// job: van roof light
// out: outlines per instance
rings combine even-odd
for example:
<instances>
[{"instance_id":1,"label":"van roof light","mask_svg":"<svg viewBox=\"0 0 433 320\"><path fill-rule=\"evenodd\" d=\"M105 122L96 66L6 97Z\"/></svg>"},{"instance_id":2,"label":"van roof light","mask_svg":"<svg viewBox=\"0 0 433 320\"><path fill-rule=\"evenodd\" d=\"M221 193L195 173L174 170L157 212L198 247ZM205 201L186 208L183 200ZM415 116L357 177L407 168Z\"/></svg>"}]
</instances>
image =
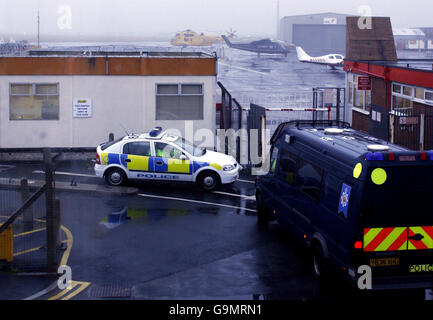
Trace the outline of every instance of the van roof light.
<instances>
[{"instance_id":1,"label":"van roof light","mask_svg":"<svg viewBox=\"0 0 433 320\"><path fill-rule=\"evenodd\" d=\"M369 151L387 151L389 150L389 146L376 144L370 144L372 145L368 145L367 147Z\"/></svg>"},{"instance_id":2,"label":"van roof light","mask_svg":"<svg viewBox=\"0 0 433 320\"><path fill-rule=\"evenodd\" d=\"M383 160L383 155L382 153L369 152L366 156L366 160L370 161Z\"/></svg>"},{"instance_id":3,"label":"van roof light","mask_svg":"<svg viewBox=\"0 0 433 320\"><path fill-rule=\"evenodd\" d=\"M325 134L331 134L335 135L344 133L343 132L343 129L335 128L325 128Z\"/></svg>"}]
</instances>

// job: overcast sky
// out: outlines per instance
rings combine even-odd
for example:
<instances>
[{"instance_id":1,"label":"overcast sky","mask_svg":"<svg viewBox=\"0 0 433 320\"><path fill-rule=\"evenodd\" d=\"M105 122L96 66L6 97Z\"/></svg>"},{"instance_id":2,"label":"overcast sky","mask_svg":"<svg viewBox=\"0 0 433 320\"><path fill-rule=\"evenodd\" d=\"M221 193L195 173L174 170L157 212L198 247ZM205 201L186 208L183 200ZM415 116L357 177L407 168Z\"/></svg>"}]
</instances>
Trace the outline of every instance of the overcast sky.
<instances>
[{"instance_id":1,"label":"overcast sky","mask_svg":"<svg viewBox=\"0 0 433 320\"><path fill-rule=\"evenodd\" d=\"M233 28L241 35L275 36L277 9L277 0L103 0L0 0L0 34L22 34L35 35L37 28L36 19L38 7L40 8L41 22L41 34L90 34L135 35L142 34L147 36L172 33L189 28L201 32L213 32L219 34ZM363 5L371 6L372 16L391 16L393 27L433 26L433 17L432 0L280 0L280 17L291 15L327 12L358 14L358 8Z\"/></svg>"}]
</instances>

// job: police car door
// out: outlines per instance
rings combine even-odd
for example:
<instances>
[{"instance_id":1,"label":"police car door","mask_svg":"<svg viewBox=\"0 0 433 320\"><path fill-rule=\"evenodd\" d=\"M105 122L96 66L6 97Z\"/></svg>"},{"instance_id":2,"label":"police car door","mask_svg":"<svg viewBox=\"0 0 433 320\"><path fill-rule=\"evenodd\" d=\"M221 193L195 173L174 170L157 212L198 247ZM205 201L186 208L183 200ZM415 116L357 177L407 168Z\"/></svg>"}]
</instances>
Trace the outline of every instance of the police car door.
<instances>
[{"instance_id":1,"label":"police car door","mask_svg":"<svg viewBox=\"0 0 433 320\"><path fill-rule=\"evenodd\" d=\"M154 163L154 168L156 179L188 181L192 181L192 160L179 148L170 144L165 143L161 142L154 142L155 156L153 161Z\"/></svg>"},{"instance_id":2,"label":"police car door","mask_svg":"<svg viewBox=\"0 0 433 320\"><path fill-rule=\"evenodd\" d=\"M153 164L151 160L151 151L150 142L144 141L134 141L132 142L128 142L123 145L122 153L120 157L121 162L122 166L126 169L129 178L134 179L140 179L153 178L147 175L154 171Z\"/></svg>"}]
</instances>

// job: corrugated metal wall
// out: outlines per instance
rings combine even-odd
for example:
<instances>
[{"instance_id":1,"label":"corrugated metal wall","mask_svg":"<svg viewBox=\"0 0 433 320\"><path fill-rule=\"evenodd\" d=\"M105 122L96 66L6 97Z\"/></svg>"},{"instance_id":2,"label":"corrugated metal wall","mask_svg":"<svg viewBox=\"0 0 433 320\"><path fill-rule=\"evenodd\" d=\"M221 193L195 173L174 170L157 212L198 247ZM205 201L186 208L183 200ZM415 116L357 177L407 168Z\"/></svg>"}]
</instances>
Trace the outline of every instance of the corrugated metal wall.
<instances>
[{"instance_id":1,"label":"corrugated metal wall","mask_svg":"<svg viewBox=\"0 0 433 320\"><path fill-rule=\"evenodd\" d=\"M293 24L293 43L296 45L301 47L306 50L323 50L340 53L345 51L346 39L346 25L302 24Z\"/></svg>"}]
</instances>

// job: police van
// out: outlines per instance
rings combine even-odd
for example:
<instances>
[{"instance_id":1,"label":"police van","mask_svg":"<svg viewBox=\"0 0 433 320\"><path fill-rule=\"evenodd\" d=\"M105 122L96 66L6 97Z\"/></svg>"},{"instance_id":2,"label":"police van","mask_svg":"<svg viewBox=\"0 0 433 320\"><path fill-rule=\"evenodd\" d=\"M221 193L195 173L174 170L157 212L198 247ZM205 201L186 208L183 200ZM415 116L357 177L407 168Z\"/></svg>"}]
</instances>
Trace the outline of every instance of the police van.
<instances>
[{"instance_id":1,"label":"police van","mask_svg":"<svg viewBox=\"0 0 433 320\"><path fill-rule=\"evenodd\" d=\"M313 273L318 277L323 277L332 270L341 272L353 284L358 283L360 266L368 266L372 276L372 289L413 288L433 288L433 151L411 151L351 129L348 123L333 121L294 121L280 124L271 139L269 174L258 177L256 181L257 215L260 225L275 220L290 231L294 237L311 249Z\"/></svg>"},{"instance_id":2,"label":"police van","mask_svg":"<svg viewBox=\"0 0 433 320\"><path fill-rule=\"evenodd\" d=\"M157 127L150 132L141 135L131 134L114 141L103 143L97 147L96 160L94 169L97 176L105 179L109 185L116 186L125 184L128 179L195 182L206 190L213 190L221 184L230 184L238 179L241 167L233 157L220 153L207 150L191 144L181 137L165 133L161 127Z\"/></svg>"}]
</instances>

